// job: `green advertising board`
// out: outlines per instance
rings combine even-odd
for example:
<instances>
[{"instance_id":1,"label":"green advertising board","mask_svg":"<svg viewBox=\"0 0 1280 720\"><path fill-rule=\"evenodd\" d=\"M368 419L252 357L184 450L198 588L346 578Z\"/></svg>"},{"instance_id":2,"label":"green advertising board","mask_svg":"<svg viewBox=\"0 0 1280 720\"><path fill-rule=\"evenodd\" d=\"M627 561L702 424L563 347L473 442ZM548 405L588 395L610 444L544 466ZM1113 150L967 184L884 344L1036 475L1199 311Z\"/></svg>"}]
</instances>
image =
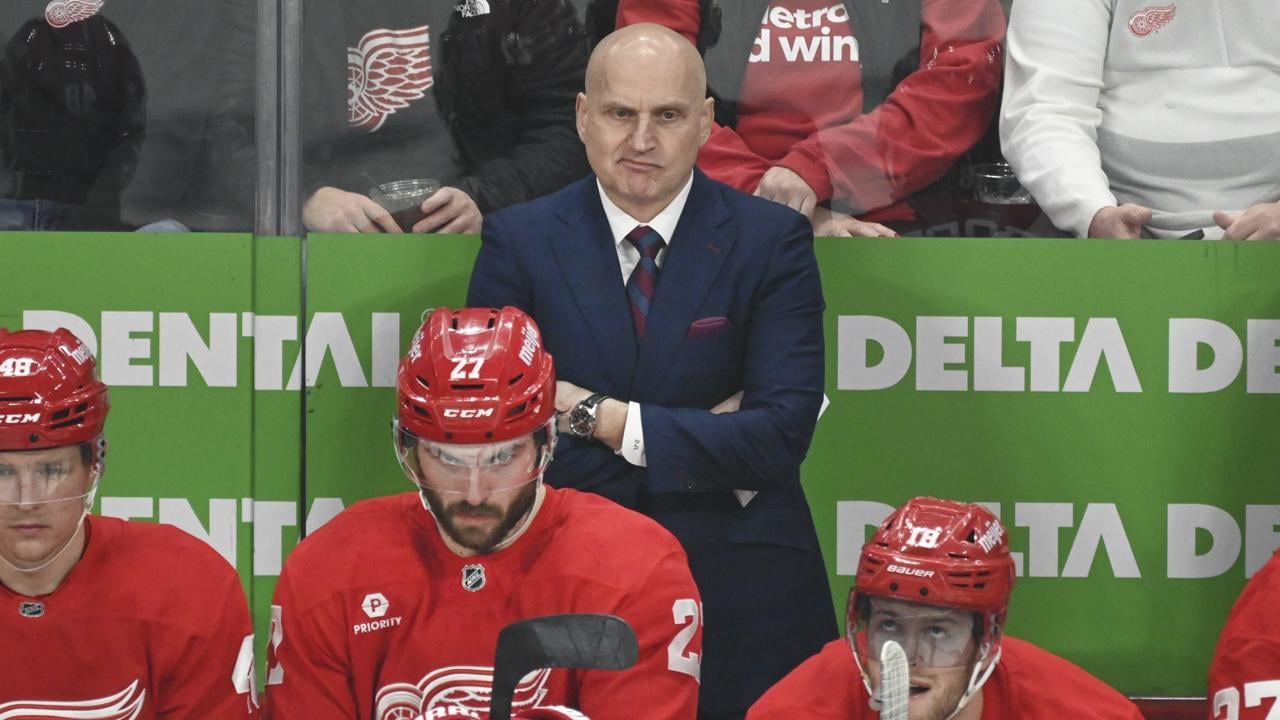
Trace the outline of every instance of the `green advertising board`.
<instances>
[{"instance_id":1,"label":"green advertising board","mask_svg":"<svg viewBox=\"0 0 1280 720\"><path fill-rule=\"evenodd\" d=\"M1205 671L1217 632L1244 580L1280 545L1280 445L1271 437L1280 420L1280 244L910 239L830 239L817 242L827 304L827 408L802 472L832 580L834 612L841 614L859 544L888 510L916 493L978 501L995 508L1008 527L1020 570L1010 614L1010 632L1073 659L1128 694L1203 696ZM394 369L425 308L461 304L477 243L474 237L312 236L306 240L228 235L2 235L0 251L5 267L42 270L12 274L0 291L0 324L13 328L65 324L91 337L112 392L111 451L99 511L173 523L207 540L239 568L251 597L262 645L275 577L297 539L358 499L409 489L391 451Z\"/></svg>"}]
</instances>

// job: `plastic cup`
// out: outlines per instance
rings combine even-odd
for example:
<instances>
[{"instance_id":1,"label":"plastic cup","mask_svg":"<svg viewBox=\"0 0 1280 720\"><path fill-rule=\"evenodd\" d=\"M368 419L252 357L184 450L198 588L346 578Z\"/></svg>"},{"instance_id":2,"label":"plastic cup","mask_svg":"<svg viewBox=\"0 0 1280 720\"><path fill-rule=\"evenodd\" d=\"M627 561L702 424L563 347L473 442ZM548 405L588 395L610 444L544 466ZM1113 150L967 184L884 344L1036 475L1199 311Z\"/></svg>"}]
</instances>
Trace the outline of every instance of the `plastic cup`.
<instances>
[{"instance_id":1,"label":"plastic cup","mask_svg":"<svg viewBox=\"0 0 1280 720\"><path fill-rule=\"evenodd\" d=\"M442 182L433 178L413 178L384 183L368 190L368 196L389 212L402 230L410 232L413 226L424 217L421 207L422 203L440 189Z\"/></svg>"},{"instance_id":2,"label":"plastic cup","mask_svg":"<svg viewBox=\"0 0 1280 720\"><path fill-rule=\"evenodd\" d=\"M1031 205L1036 204L1030 193L1020 183L1007 163L1000 162L974 165L972 169L974 184L974 196L977 201L994 205Z\"/></svg>"}]
</instances>

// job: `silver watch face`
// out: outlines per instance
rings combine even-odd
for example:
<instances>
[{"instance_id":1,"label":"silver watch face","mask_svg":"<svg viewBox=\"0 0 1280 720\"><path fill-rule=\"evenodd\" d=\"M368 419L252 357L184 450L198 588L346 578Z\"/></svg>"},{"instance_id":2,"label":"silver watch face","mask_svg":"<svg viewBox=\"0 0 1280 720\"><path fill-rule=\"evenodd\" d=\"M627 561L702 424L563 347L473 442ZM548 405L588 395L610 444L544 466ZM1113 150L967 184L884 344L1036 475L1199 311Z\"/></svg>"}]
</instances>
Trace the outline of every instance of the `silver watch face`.
<instances>
[{"instance_id":1,"label":"silver watch face","mask_svg":"<svg viewBox=\"0 0 1280 720\"><path fill-rule=\"evenodd\" d=\"M569 430L574 436L582 438L592 438L597 428L597 422L596 411L602 398L593 403L589 401L593 398L589 398L580 402L571 410L569 418Z\"/></svg>"}]
</instances>

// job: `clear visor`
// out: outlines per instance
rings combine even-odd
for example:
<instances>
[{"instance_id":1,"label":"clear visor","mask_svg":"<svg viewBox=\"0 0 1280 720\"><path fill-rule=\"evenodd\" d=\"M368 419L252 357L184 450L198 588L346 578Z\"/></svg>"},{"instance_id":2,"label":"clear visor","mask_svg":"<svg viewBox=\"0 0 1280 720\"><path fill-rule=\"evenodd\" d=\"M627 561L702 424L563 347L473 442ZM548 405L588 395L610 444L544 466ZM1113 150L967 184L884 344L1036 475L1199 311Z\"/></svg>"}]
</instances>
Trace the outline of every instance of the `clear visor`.
<instances>
[{"instance_id":1,"label":"clear visor","mask_svg":"<svg viewBox=\"0 0 1280 720\"><path fill-rule=\"evenodd\" d=\"M82 459L80 445L43 450L0 452L0 506L28 506L75 501L83 502L94 494L102 462L96 461L86 464Z\"/></svg>"},{"instance_id":2,"label":"clear visor","mask_svg":"<svg viewBox=\"0 0 1280 720\"><path fill-rule=\"evenodd\" d=\"M885 642L892 640L902 646L911 667L938 668L965 666L974 659L976 642L975 636L976 614L966 610L928 606L892 601L887 602L872 598L868 615L861 623L866 645L863 649L863 659L879 659Z\"/></svg>"},{"instance_id":3,"label":"clear visor","mask_svg":"<svg viewBox=\"0 0 1280 720\"><path fill-rule=\"evenodd\" d=\"M449 444L424 440L399 427L398 421L395 425L396 451L402 467L412 480L421 487L446 496L484 497L517 489L539 478L551 458L554 442L554 426L551 422L534 432L511 440L480 444Z\"/></svg>"}]
</instances>

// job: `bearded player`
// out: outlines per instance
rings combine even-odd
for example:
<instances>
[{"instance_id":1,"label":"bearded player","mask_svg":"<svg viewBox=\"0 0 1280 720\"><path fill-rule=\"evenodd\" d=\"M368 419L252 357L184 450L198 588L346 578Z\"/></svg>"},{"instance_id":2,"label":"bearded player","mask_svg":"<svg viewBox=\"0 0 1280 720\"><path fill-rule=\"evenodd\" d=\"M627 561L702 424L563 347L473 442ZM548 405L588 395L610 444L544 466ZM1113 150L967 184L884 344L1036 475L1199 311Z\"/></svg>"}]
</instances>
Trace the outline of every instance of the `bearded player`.
<instances>
[{"instance_id":1,"label":"bearded player","mask_svg":"<svg viewBox=\"0 0 1280 720\"><path fill-rule=\"evenodd\" d=\"M1280 549L1251 579L1234 605L1219 638L1209 672L1210 719L1215 720L1262 720L1280 714L1280 611Z\"/></svg>"},{"instance_id":2,"label":"bearded player","mask_svg":"<svg viewBox=\"0 0 1280 720\"><path fill-rule=\"evenodd\" d=\"M267 716L284 720L323 719L398 720L446 707L484 713L488 708L497 634L506 624L531 617L574 612L610 613L630 623L639 641L639 662L627 671L554 669L529 673L518 686L512 705L517 712L544 705L572 706L596 720L695 718L701 650L701 604L682 549L672 535L651 520L594 495L548 487L541 481L555 444L555 372L533 320L516 308L436 310L427 317L399 366L394 437L397 456L417 491L357 503L301 542L288 559L277 586L267 683Z\"/></svg>"},{"instance_id":3,"label":"bearded player","mask_svg":"<svg viewBox=\"0 0 1280 720\"><path fill-rule=\"evenodd\" d=\"M104 467L108 390L96 377L94 360L83 344L67 330L10 332L0 327L0 649L0 718L167 719L258 717L253 684L252 626L245 597L236 571L208 545L171 526L89 515Z\"/></svg>"},{"instance_id":4,"label":"bearded player","mask_svg":"<svg viewBox=\"0 0 1280 720\"><path fill-rule=\"evenodd\" d=\"M1021 718L1071 718L1075 720L1143 720L1139 710L1125 697L1071 663L1026 642L1004 635L1003 630L1015 573L1003 525L982 506L921 497L909 501L890 516L863 547L856 578L847 607L847 639L832 642L770 689L749 711L747 720L846 720L879 717L880 649L891 639L904 648L909 664L909 720L989 720Z\"/></svg>"}]
</instances>

